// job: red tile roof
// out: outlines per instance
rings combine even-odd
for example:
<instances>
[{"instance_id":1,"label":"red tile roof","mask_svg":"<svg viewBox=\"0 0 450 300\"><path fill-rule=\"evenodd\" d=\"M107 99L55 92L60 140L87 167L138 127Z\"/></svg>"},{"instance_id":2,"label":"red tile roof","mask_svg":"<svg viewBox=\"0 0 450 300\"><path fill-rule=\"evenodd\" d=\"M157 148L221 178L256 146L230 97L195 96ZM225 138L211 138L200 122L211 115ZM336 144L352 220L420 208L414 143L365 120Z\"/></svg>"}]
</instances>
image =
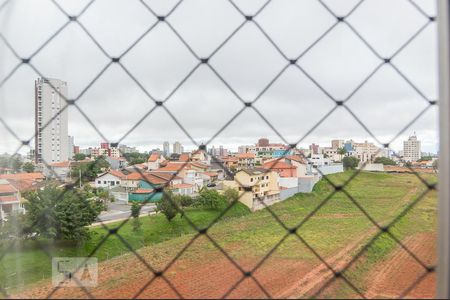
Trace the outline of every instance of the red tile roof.
<instances>
[{"instance_id":1,"label":"red tile roof","mask_svg":"<svg viewBox=\"0 0 450 300\"><path fill-rule=\"evenodd\" d=\"M183 169L191 169L191 167L190 163L174 162L168 162L166 166L163 167L156 170L154 171L167 172L175 172L180 171Z\"/></svg>"},{"instance_id":2,"label":"red tile roof","mask_svg":"<svg viewBox=\"0 0 450 300\"><path fill-rule=\"evenodd\" d=\"M151 193L155 190L151 189L137 189L131 193L140 194L144 194Z\"/></svg>"},{"instance_id":3,"label":"red tile roof","mask_svg":"<svg viewBox=\"0 0 450 300\"><path fill-rule=\"evenodd\" d=\"M49 166L54 167L62 167L66 168L70 167L70 161L64 161L60 162L50 163Z\"/></svg>"},{"instance_id":4,"label":"red tile roof","mask_svg":"<svg viewBox=\"0 0 450 300\"><path fill-rule=\"evenodd\" d=\"M295 161L303 164L307 164L306 159L299 155L290 155L292 156L287 156L285 157L286 159Z\"/></svg>"},{"instance_id":5,"label":"red tile roof","mask_svg":"<svg viewBox=\"0 0 450 300\"><path fill-rule=\"evenodd\" d=\"M21 180L42 180L44 179L44 175L41 173L36 172L34 173L26 173L6 174L0 174L0 179L4 179Z\"/></svg>"},{"instance_id":6,"label":"red tile roof","mask_svg":"<svg viewBox=\"0 0 450 300\"><path fill-rule=\"evenodd\" d=\"M125 176L126 181L127 180L143 180L153 184L167 184L168 181L177 180L181 179L182 178L175 176L174 178L173 174L166 173L150 172L143 172L142 174L138 172L134 172Z\"/></svg>"},{"instance_id":7,"label":"red tile roof","mask_svg":"<svg viewBox=\"0 0 450 300\"><path fill-rule=\"evenodd\" d=\"M255 154L253 153L239 153L241 154L237 154L236 156L238 159L242 159L255 158Z\"/></svg>"},{"instance_id":8,"label":"red tile roof","mask_svg":"<svg viewBox=\"0 0 450 300\"><path fill-rule=\"evenodd\" d=\"M190 164L195 167L205 169L209 168L208 167L208 165L198 162L191 162Z\"/></svg>"},{"instance_id":9,"label":"red tile roof","mask_svg":"<svg viewBox=\"0 0 450 300\"><path fill-rule=\"evenodd\" d=\"M161 156L160 153L159 153L155 152L157 153L152 153L149 158L148 161L149 162L156 162L160 157Z\"/></svg>"},{"instance_id":10,"label":"red tile roof","mask_svg":"<svg viewBox=\"0 0 450 300\"><path fill-rule=\"evenodd\" d=\"M13 196L0 196L0 203L3 202L18 202L20 201L17 197Z\"/></svg>"},{"instance_id":11,"label":"red tile roof","mask_svg":"<svg viewBox=\"0 0 450 300\"><path fill-rule=\"evenodd\" d=\"M179 159L178 160L182 162L188 162L189 160L189 154L187 153L182 153L179 157Z\"/></svg>"},{"instance_id":12,"label":"red tile roof","mask_svg":"<svg viewBox=\"0 0 450 300\"><path fill-rule=\"evenodd\" d=\"M263 167L269 169L296 169L297 167L286 163L281 161L271 161L264 163Z\"/></svg>"},{"instance_id":13,"label":"red tile roof","mask_svg":"<svg viewBox=\"0 0 450 300\"><path fill-rule=\"evenodd\" d=\"M126 175L119 171L111 169L108 173L121 179L125 179Z\"/></svg>"},{"instance_id":14,"label":"red tile roof","mask_svg":"<svg viewBox=\"0 0 450 300\"><path fill-rule=\"evenodd\" d=\"M16 188L12 185L9 183L7 184L0 184L0 193L14 193L18 192Z\"/></svg>"},{"instance_id":15,"label":"red tile roof","mask_svg":"<svg viewBox=\"0 0 450 300\"><path fill-rule=\"evenodd\" d=\"M208 176L213 177L218 176L218 173L216 172L204 172L202 173Z\"/></svg>"}]
</instances>

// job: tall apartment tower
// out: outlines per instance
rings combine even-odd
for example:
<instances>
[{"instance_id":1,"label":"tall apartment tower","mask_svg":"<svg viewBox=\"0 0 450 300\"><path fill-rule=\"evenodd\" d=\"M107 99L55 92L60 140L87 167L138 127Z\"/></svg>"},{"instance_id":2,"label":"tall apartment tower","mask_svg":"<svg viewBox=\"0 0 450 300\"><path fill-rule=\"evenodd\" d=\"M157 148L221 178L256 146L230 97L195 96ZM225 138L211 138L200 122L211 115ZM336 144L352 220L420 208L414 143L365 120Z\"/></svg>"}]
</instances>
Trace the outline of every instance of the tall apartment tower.
<instances>
[{"instance_id":1,"label":"tall apartment tower","mask_svg":"<svg viewBox=\"0 0 450 300\"><path fill-rule=\"evenodd\" d=\"M163 144L163 152L166 157L168 157L170 154L170 145L168 141L165 141Z\"/></svg>"},{"instance_id":2,"label":"tall apartment tower","mask_svg":"<svg viewBox=\"0 0 450 300\"><path fill-rule=\"evenodd\" d=\"M407 141L404 141L403 150L403 157L406 162L414 162L420 159L421 157L421 143L418 139L417 141L417 137L414 132L414 135L410 136Z\"/></svg>"},{"instance_id":3,"label":"tall apartment tower","mask_svg":"<svg viewBox=\"0 0 450 300\"><path fill-rule=\"evenodd\" d=\"M47 163L67 161L69 157L68 117L67 109L61 110L66 106L67 88L67 83L57 79L48 79L40 78L35 81L35 128L36 136L35 141L36 159L36 163Z\"/></svg>"},{"instance_id":4,"label":"tall apartment tower","mask_svg":"<svg viewBox=\"0 0 450 300\"><path fill-rule=\"evenodd\" d=\"M180 142L178 142L178 141L174 143L173 146L173 153L180 154L183 152L183 151L182 147L183 148Z\"/></svg>"}]
</instances>

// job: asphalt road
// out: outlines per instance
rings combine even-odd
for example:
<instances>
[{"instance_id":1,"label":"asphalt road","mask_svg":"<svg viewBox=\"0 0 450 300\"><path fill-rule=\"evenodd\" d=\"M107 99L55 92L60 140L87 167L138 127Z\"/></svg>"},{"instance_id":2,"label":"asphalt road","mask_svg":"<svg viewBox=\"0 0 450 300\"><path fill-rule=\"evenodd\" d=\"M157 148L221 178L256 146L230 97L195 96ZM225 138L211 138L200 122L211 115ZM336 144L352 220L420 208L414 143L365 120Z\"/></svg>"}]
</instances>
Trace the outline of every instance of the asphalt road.
<instances>
[{"instance_id":1,"label":"asphalt road","mask_svg":"<svg viewBox=\"0 0 450 300\"><path fill-rule=\"evenodd\" d=\"M115 203L110 203L108 206L108 210L109 211L103 212L99 215L99 219L103 222L107 222L126 219L130 216L131 212L130 207L131 209L131 206L126 204L121 204L114 202ZM141 215L145 215L151 212L154 212L156 208L156 205L152 204L145 204L141 209Z\"/></svg>"}]
</instances>

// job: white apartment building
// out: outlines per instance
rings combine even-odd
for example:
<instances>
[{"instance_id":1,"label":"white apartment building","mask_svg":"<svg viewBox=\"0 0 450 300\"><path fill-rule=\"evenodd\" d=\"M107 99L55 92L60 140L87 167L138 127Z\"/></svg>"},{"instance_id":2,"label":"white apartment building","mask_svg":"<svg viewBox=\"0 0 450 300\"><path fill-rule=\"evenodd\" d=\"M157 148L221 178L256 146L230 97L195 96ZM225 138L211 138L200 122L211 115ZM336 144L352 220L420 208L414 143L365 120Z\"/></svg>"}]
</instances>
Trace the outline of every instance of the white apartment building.
<instances>
[{"instance_id":1,"label":"white apartment building","mask_svg":"<svg viewBox=\"0 0 450 300\"><path fill-rule=\"evenodd\" d=\"M404 161L409 162L414 162L420 159L421 157L421 143L418 139L417 141L417 137L414 133L414 135L410 136L407 141L404 141L403 146L403 157Z\"/></svg>"},{"instance_id":2,"label":"white apartment building","mask_svg":"<svg viewBox=\"0 0 450 300\"><path fill-rule=\"evenodd\" d=\"M168 157L170 154L170 145L168 141L167 141L163 143L163 152L166 157Z\"/></svg>"},{"instance_id":3,"label":"white apartment building","mask_svg":"<svg viewBox=\"0 0 450 300\"><path fill-rule=\"evenodd\" d=\"M36 159L36 163L41 163L44 161L49 164L51 163L67 161L69 157L68 117L68 110L64 109L66 105L67 91L67 83L57 79L48 79L40 78L35 81L35 124L36 136L35 141Z\"/></svg>"},{"instance_id":4,"label":"white apartment building","mask_svg":"<svg viewBox=\"0 0 450 300\"><path fill-rule=\"evenodd\" d=\"M174 143L173 146L173 153L180 154L183 152L183 148L180 142L178 142L178 141Z\"/></svg>"},{"instance_id":5,"label":"white apartment building","mask_svg":"<svg viewBox=\"0 0 450 300\"><path fill-rule=\"evenodd\" d=\"M381 149L374 144L367 141L363 142L365 143L359 143L353 142L353 146L354 150L353 156L356 156L362 163L371 162L377 157L385 157L387 156L387 152L385 149Z\"/></svg>"},{"instance_id":6,"label":"white apartment building","mask_svg":"<svg viewBox=\"0 0 450 300\"><path fill-rule=\"evenodd\" d=\"M69 159L72 159L74 155L74 138L73 136L69 136L68 139L68 155Z\"/></svg>"}]
</instances>

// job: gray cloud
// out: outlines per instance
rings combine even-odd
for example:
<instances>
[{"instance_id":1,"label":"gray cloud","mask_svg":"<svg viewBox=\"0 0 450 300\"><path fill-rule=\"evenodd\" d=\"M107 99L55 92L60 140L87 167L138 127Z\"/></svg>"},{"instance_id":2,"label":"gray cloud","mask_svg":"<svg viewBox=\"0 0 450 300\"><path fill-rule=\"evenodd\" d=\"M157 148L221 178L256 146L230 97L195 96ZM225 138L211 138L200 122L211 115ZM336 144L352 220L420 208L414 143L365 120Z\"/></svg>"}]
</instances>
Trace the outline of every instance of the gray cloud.
<instances>
[{"instance_id":1,"label":"gray cloud","mask_svg":"<svg viewBox=\"0 0 450 300\"><path fill-rule=\"evenodd\" d=\"M287 141L295 142L305 135L335 105L326 93L337 99L346 99L382 61L344 24L340 24L299 59L298 63L326 92L322 91L300 70L292 65L274 82L254 105ZM244 101L252 101L288 63L253 23L247 23L210 59L210 63ZM201 65L169 99L165 105L198 143L207 141L241 109L245 106L214 73L208 66ZM393 68L388 65L381 67L346 104L381 141L388 141L420 112L427 104L417 92L402 79ZM164 100L198 63L197 59L164 22L159 24L122 58L122 63L155 99ZM113 64L81 97L78 104L108 140L117 141L155 105L121 67ZM76 23L71 23L31 61L45 76L59 78L68 81L70 98L77 97L108 63L108 59ZM289 59L298 56L336 21L318 1L299 1L273 0L255 19ZM404 0L367 0L347 19L382 57L391 56L428 19ZM207 57L245 20L228 1L184 0L168 19L198 57ZM79 20L110 56L118 56L157 20L139 1L96 0ZM28 57L67 20L50 1L16 0L7 5L0 15L1 32L21 57ZM34 81L39 75L27 66L21 66L0 90L0 115L22 140L29 138L34 133ZM430 99L437 99L437 55L436 26L432 23L392 61L400 71ZM189 138L162 108L157 108L122 142L148 150L160 145L165 140L178 140L189 146ZM282 141L258 114L249 109L237 117L212 143L230 147L254 143L259 136L266 136L276 141ZM327 144L331 138L370 139L370 135L342 108L338 108L327 120L303 140L302 146L312 142ZM415 130L423 142L424 150L437 151L436 109L431 109L396 140L393 146L400 150L402 139ZM69 116L69 132L80 146L97 145L102 139L79 112L70 107ZM20 62L0 40L0 81ZM326 4L338 15L346 15L358 1L326 0ZM178 1L146 0L146 4L159 15L166 15ZM16 149L19 145L0 124L0 152ZM266 1L234 1L245 14L254 14ZM75 15L79 13L87 1L58 0L62 8ZM435 15L434 1L416 0L417 5L430 15Z\"/></svg>"}]
</instances>

